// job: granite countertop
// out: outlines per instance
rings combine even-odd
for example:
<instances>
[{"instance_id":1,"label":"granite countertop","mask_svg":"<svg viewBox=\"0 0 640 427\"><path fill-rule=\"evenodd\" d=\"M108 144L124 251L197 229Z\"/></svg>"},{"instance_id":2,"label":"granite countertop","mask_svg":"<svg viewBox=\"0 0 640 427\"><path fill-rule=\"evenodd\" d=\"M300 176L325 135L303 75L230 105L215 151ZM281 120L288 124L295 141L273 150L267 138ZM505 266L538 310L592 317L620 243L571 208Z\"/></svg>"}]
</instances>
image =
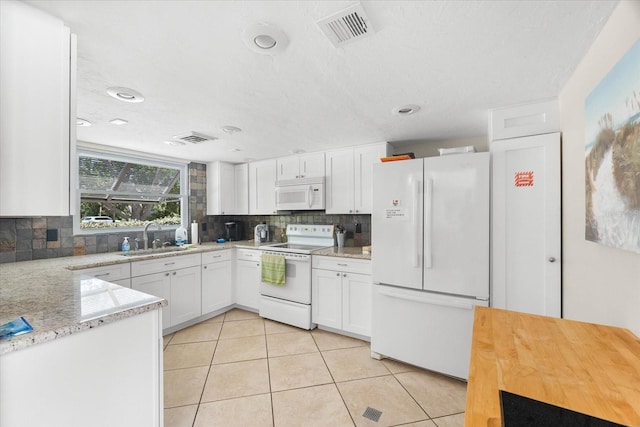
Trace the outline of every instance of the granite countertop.
<instances>
[{"instance_id":1,"label":"granite countertop","mask_svg":"<svg viewBox=\"0 0 640 427\"><path fill-rule=\"evenodd\" d=\"M328 248L320 249L313 252L313 255L328 256L349 258L369 260L371 259L371 254L362 254L362 247L330 247Z\"/></svg>"},{"instance_id":2,"label":"granite countertop","mask_svg":"<svg viewBox=\"0 0 640 427\"><path fill-rule=\"evenodd\" d=\"M23 316L35 330L0 342L0 355L36 344L46 342L121 319L136 315L165 306L168 302L163 299L93 278L79 276L64 267L73 257L66 258L29 261L0 265L0 325Z\"/></svg>"},{"instance_id":3,"label":"granite countertop","mask_svg":"<svg viewBox=\"0 0 640 427\"><path fill-rule=\"evenodd\" d=\"M0 355L36 344L59 338L67 335L165 306L166 300L94 278L80 276L77 270L169 257L181 254L191 254L230 249L237 247L255 249L275 243L271 242L259 243L252 240L220 243L213 242L189 247L180 251L152 252L142 255L134 252L128 256L117 252L0 264L0 325L22 316L33 326L35 331L0 341ZM319 255L365 259L370 259L370 254L362 254L362 247L333 247L316 251L313 255Z\"/></svg>"}]
</instances>

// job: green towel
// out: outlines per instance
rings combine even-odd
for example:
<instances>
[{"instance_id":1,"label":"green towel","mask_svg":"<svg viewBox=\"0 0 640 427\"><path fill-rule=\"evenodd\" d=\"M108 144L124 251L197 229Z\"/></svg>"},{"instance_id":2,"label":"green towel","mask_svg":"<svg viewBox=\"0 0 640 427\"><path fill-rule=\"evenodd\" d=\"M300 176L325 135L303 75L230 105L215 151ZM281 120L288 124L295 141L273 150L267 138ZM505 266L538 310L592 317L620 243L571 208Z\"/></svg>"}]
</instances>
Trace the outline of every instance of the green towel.
<instances>
[{"instance_id":1,"label":"green towel","mask_svg":"<svg viewBox=\"0 0 640 427\"><path fill-rule=\"evenodd\" d=\"M285 285L286 270L285 265L285 257L280 255L262 254L261 263L261 279L263 283L281 286Z\"/></svg>"}]
</instances>

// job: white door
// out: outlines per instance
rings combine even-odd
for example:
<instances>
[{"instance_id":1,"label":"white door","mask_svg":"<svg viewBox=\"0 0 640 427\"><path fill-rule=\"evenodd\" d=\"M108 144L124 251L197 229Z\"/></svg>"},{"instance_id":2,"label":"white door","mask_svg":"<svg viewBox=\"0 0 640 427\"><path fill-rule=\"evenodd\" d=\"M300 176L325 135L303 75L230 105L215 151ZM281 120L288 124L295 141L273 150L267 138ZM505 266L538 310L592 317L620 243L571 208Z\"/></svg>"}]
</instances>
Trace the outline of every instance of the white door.
<instances>
[{"instance_id":1,"label":"white door","mask_svg":"<svg viewBox=\"0 0 640 427\"><path fill-rule=\"evenodd\" d=\"M299 166L300 170L299 174L300 178L323 177L325 176L325 152L320 152L318 153L313 153L302 155L300 157L300 164Z\"/></svg>"},{"instance_id":2,"label":"white door","mask_svg":"<svg viewBox=\"0 0 640 427\"><path fill-rule=\"evenodd\" d=\"M236 303L245 307L257 310L259 306L259 293L260 271L260 266L259 261L237 260L236 263Z\"/></svg>"},{"instance_id":3,"label":"white door","mask_svg":"<svg viewBox=\"0 0 640 427\"><path fill-rule=\"evenodd\" d=\"M313 293L312 304L312 322L321 325L338 329L342 329L342 273L330 270L312 269L312 289Z\"/></svg>"},{"instance_id":4,"label":"white door","mask_svg":"<svg viewBox=\"0 0 640 427\"><path fill-rule=\"evenodd\" d=\"M136 290L155 296L166 299L170 304L162 308L162 328L167 330L171 325L170 307L172 303L171 298L171 281L170 272L161 272L163 273L158 273L140 276L131 278L131 285L132 289Z\"/></svg>"},{"instance_id":5,"label":"white door","mask_svg":"<svg viewBox=\"0 0 640 427\"><path fill-rule=\"evenodd\" d=\"M277 180L282 180L295 179L299 177L299 156L290 156L288 157L279 158L276 160L277 166Z\"/></svg>"},{"instance_id":6,"label":"white door","mask_svg":"<svg viewBox=\"0 0 640 427\"><path fill-rule=\"evenodd\" d=\"M249 214L272 214L276 213L275 183L276 179L276 159L254 162L249 164Z\"/></svg>"},{"instance_id":7,"label":"white door","mask_svg":"<svg viewBox=\"0 0 640 427\"><path fill-rule=\"evenodd\" d=\"M232 305L232 268L231 261L223 261L219 262L206 264L202 266L202 295L201 310L203 315Z\"/></svg>"},{"instance_id":8,"label":"white door","mask_svg":"<svg viewBox=\"0 0 640 427\"><path fill-rule=\"evenodd\" d=\"M493 192L492 213L492 306L536 314L561 317L561 230L560 171L560 133L553 133L491 142Z\"/></svg>"},{"instance_id":9,"label":"white door","mask_svg":"<svg viewBox=\"0 0 640 427\"><path fill-rule=\"evenodd\" d=\"M422 266L423 242L423 159L417 159L373 164L373 182L372 245L375 249L372 253L372 264L373 282L412 288L421 289L423 272Z\"/></svg>"},{"instance_id":10,"label":"white door","mask_svg":"<svg viewBox=\"0 0 640 427\"><path fill-rule=\"evenodd\" d=\"M386 143L369 146L357 147L353 149L354 181L354 211L358 214L370 214L372 209L372 168L374 164L380 163L380 158L385 157L388 151Z\"/></svg>"},{"instance_id":11,"label":"white door","mask_svg":"<svg viewBox=\"0 0 640 427\"><path fill-rule=\"evenodd\" d=\"M342 276L342 329L346 331L370 337L371 333L372 305L372 284L370 275L351 273L340 273Z\"/></svg>"},{"instance_id":12,"label":"white door","mask_svg":"<svg viewBox=\"0 0 640 427\"><path fill-rule=\"evenodd\" d=\"M234 166L234 171L235 177L234 181L235 189L234 193L235 195L234 214L249 214L249 177L248 166L247 162L242 164L238 164Z\"/></svg>"},{"instance_id":13,"label":"white door","mask_svg":"<svg viewBox=\"0 0 640 427\"><path fill-rule=\"evenodd\" d=\"M191 267L171 272L171 303L170 307L171 315L171 327L195 318L201 316L201 267Z\"/></svg>"},{"instance_id":14,"label":"white door","mask_svg":"<svg viewBox=\"0 0 640 427\"><path fill-rule=\"evenodd\" d=\"M340 214L353 213L354 205L354 188L353 149L349 149L330 151L326 153L326 214Z\"/></svg>"},{"instance_id":15,"label":"white door","mask_svg":"<svg viewBox=\"0 0 640 427\"><path fill-rule=\"evenodd\" d=\"M489 299L489 230L490 222L489 215L490 157L489 153L476 153L424 158L424 289L443 293Z\"/></svg>"}]
</instances>

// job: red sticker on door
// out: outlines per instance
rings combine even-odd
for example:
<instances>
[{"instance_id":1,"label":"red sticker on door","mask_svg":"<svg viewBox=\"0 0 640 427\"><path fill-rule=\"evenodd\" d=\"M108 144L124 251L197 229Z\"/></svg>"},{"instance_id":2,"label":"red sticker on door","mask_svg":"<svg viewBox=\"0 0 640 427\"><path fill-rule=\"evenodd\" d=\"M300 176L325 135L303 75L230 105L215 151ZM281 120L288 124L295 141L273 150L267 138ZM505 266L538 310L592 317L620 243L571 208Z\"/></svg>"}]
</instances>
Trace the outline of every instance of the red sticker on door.
<instances>
[{"instance_id":1,"label":"red sticker on door","mask_svg":"<svg viewBox=\"0 0 640 427\"><path fill-rule=\"evenodd\" d=\"M516 172L514 177L514 181L515 187L532 187L534 184L534 171L522 171L520 172Z\"/></svg>"}]
</instances>

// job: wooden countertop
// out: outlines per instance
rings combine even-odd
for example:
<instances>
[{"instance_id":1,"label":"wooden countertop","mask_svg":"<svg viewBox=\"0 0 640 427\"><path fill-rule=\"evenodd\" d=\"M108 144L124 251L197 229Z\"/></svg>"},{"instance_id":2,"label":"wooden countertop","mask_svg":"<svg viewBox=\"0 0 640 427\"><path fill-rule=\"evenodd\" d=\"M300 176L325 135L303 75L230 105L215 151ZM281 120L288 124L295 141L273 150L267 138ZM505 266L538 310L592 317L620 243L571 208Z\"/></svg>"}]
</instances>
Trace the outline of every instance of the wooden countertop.
<instances>
[{"instance_id":1,"label":"wooden countertop","mask_svg":"<svg viewBox=\"0 0 640 427\"><path fill-rule=\"evenodd\" d=\"M501 426L501 415L499 393L500 389L606 420L629 426L640 426L640 339L626 329L483 307L476 307L473 331L472 348L466 403L465 426Z\"/></svg>"}]
</instances>

